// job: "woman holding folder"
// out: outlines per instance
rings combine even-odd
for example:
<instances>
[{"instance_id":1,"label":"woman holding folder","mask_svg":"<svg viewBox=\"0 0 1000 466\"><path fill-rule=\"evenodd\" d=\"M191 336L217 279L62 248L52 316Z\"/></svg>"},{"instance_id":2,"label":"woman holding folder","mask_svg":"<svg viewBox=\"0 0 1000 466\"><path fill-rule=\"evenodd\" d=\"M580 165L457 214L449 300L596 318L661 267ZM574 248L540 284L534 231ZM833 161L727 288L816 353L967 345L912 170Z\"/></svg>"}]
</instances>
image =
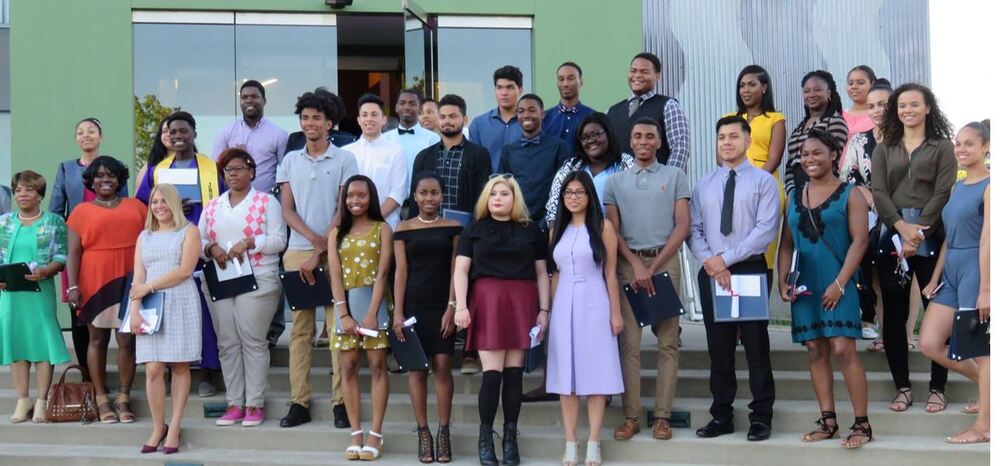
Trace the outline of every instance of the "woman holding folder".
<instances>
[{"instance_id":1,"label":"woman holding folder","mask_svg":"<svg viewBox=\"0 0 1000 466\"><path fill-rule=\"evenodd\" d=\"M279 202L269 194L255 190L251 183L256 177L256 163L249 153L238 147L221 152L218 164L225 175L227 191L207 204L199 221L202 257L214 261L214 267L219 271L236 268L249 268L257 285L256 290L234 296L210 301L209 306L218 339L218 346L228 405L226 413L216 421L216 425L227 426L240 422L245 426L257 426L264 420L264 404L270 357L266 337L274 312L281 298L278 276L278 261L286 243L287 232ZM207 279L204 292L209 295Z\"/></svg>"},{"instance_id":2,"label":"woman holding folder","mask_svg":"<svg viewBox=\"0 0 1000 466\"><path fill-rule=\"evenodd\" d=\"M388 401L389 383L386 363L388 344L388 324L391 312L391 295L387 285L392 259L392 232L382 216L379 206L377 189L373 181L364 175L354 175L344 182L345 191L339 205L340 221L328 237L328 250L338 252L329 254L329 272L335 304L337 335L331 339L331 346L338 351L342 377L342 391L351 427L351 443L344 453L348 460L373 460L380 457L383 441L381 432ZM366 440L361 429L361 405L359 377L361 350L365 351L371 373L372 425ZM348 293L371 297L364 300L350 299L358 308L351 309L348 305Z\"/></svg>"},{"instance_id":3,"label":"woman holding folder","mask_svg":"<svg viewBox=\"0 0 1000 466\"><path fill-rule=\"evenodd\" d=\"M414 329L426 356L431 360L438 405L439 428L437 434L437 456L427 419L427 371L411 370L408 375L410 396L417 425L418 441L418 459L423 463L451 461L450 427L453 387L451 360L455 350L454 319L455 303L451 277L461 226L457 221L443 218L440 214L443 184L434 172L423 172L414 175L413 191L411 196L419 211L419 215L399 224L394 235L394 256L396 261L394 331L398 340L405 340L403 329L405 319L416 318Z\"/></svg>"},{"instance_id":4,"label":"woman holding folder","mask_svg":"<svg viewBox=\"0 0 1000 466\"><path fill-rule=\"evenodd\" d=\"M20 212L0 215L0 256L3 264L34 263L33 273L25 278L38 284L42 292L22 291L6 291L7 283L0 282L0 365L12 365L11 373L18 399L11 423L25 422L30 416L33 422L46 422L47 393L52 379L53 365L68 362L69 358L56 315L54 276L64 268L67 251L66 241L67 229L61 217L55 214L41 211L40 204L46 192L46 182L42 176L32 171L23 171L14 175L10 185ZM29 397L30 366L35 364L37 397L33 405Z\"/></svg>"},{"instance_id":5,"label":"woman holding folder","mask_svg":"<svg viewBox=\"0 0 1000 466\"><path fill-rule=\"evenodd\" d=\"M198 290L191 276L198 262L201 243L198 230L185 219L178 193L172 185L162 184L153 189L144 231L140 235L136 244L133 285L130 292L129 319L131 333L136 336L136 363L146 363L146 392L154 430L141 449L141 453L154 453L162 442L165 454L177 453L179 447L181 422L190 389L190 363L198 360L201 354L201 322ZM142 299L152 293L162 293L163 298L158 308L159 329L151 331L144 325L157 326L139 314L143 307ZM171 406L173 411L169 427L165 424L165 393L164 372L169 363L172 372Z\"/></svg>"},{"instance_id":6,"label":"woman holding folder","mask_svg":"<svg viewBox=\"0 0 1000 466\"><path fill-rule=\"evenodd\" d=\"M838 139L830 133L814 128L809 131L801 147L801 168L808 178L806 184L793 192L786 212L778 261L779 289L783 300L792 303L792 337L794 342L806 344L809 354L810 373L821 411L817 429L802 436L802 442L816 442L840 437L834 404L831 356L835 358L844 378L855 416L851 431L841 443L844 448L858 448L872 440L872 430L867 415L867 381L864 369L857 355L855 341L861 336L859 284L860 275L857 271L868 244L867 203L859 190L838 179L835 170L842 148ZM797 253L797 279L793 274L793 284L787 283L795 249Z\"/></svg>"}]
</instances>

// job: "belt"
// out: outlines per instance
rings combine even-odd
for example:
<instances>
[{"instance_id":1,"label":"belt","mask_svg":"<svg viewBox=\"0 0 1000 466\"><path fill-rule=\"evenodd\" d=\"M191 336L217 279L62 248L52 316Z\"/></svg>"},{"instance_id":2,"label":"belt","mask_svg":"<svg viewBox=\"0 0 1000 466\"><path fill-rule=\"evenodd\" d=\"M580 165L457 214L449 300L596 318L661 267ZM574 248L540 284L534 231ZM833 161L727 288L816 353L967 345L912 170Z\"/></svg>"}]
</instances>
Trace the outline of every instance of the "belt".
<instances>
[{"instance_id":1,"label":"belt","mask_svg":"<svg viewBox=\"0 0 1000 466\"><path fill-rule=\"evenodd\" d=\"M639 257L650 258L655 258L663 248L662 246L658 247L643 249L630 249L634 254Z\"/></svg>"}]
</instances>

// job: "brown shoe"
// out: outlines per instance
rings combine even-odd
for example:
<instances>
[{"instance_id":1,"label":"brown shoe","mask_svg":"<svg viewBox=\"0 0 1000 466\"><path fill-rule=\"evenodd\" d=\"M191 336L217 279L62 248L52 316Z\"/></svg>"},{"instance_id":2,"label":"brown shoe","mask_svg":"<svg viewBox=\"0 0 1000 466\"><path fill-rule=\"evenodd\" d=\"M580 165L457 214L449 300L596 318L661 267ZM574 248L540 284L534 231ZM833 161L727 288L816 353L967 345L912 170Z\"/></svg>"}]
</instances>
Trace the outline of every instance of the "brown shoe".
<instances>
[{"instance_id":1,"label":"brown shoe","mask_svg":"<svg viewBox=\"0 0 1000 466\"><path fill-rule=\"evenodd\" d=\"M613 437L617 440L628 440L640 432L640 427L637 419L630 418L626 418L622 424L614 431Z\"/></svg>"},{"instance_id":2,"label":"brown shoe","mask_svg":"<svg viewBox=\"0 0 1000 466\"><path fill-rule=\"evenodd\" d=\"M657 418L654 423L652 430L652 434L653 438L660 440L668 440L672 438L672 430L667 419L661 418Z\"/></svg>"}]
</instances>

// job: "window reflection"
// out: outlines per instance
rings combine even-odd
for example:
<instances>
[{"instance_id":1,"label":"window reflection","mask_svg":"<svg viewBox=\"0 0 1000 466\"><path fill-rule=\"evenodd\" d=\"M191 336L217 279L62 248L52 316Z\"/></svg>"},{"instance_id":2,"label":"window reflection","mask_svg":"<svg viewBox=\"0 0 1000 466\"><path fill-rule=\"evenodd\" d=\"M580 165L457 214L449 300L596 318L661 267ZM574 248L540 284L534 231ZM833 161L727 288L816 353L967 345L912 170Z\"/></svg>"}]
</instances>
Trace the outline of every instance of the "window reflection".
<instances>
[{"instance_id":1,"label":"window reflection","mask_svg":"<svg viewBox=\"0 0 1000 466\"><path fill-rule=\"evenodd\" d=\"M526 29L488 29L438 28L439 83L440 94L459 94L467 101L469 118L480 114L496 106L493 90L492 76L495 70L504 65L512 65L520 68L524 76L524 89L530 91L532 70L531 53L531 31Z\"/></svg>"}]
</instances>

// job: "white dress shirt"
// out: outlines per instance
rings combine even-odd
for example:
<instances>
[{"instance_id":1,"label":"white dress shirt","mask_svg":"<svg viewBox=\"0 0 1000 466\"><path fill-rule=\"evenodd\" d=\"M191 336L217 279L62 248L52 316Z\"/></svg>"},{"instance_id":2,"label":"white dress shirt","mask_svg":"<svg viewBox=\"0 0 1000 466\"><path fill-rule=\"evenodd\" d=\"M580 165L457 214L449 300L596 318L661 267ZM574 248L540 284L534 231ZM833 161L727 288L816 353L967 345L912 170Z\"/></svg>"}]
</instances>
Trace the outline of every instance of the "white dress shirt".
<instances>
[{"instance_id":1,"label":"white dress shirt","mask_svg":"<svg viewBox=\"0 0 1000 466\"><path fill-rule=\"evenodd\" d=\"M379 197L378 202L380 206L388 199L392 199L401 206L408 190L406 185L407 180L406 157L401 146L380 136L373 141L369 141L363 136L357 141L344 147L344 149L353 153L357 161L359 173L372 179L377 188ZM400 208L396 207L384 220L394 229L400 220Z\"/></svg>"},{"instance_id":2,"label":"white dress shirt","mask_svg":"<svg viewBox=\"0 0 1000 466\"><path fill-rule=\"evenodd\" d=\"M247 251L252 260L255 255L260 254L259 261L254 262L254 274L259 275L264 272L277 273L279 257L286 247L287 233L286 225L282 217L280 202L269 193L263 193L251 188L245 198L235 206L231 205L228 191L210 202L202 212L198 224L202 245L202 253L204 257L204 248L213 241L228 250L228 244L235 244L248 237L247 230L255 231L258 225L252 225L249 220L259 216L250 214L251 207L255 205L255 196L264 195L267 199L264 210L264 225L259 225L264 234L254 234L255 248ZM211 233L216 234L213 240Z\"/></svg>"},{"instance_id":3,"label":"white dress shirt","mask_svg":"<svg viewBox=\"0 0 1000 466\"><path fill-rule=\"evenodd\" d=\"M421 127L419 123L410 128L404 128L401 126L383 133L382 137L388 141L393 142L402 146L406 158L407 176L406 184L408 197L413 175L412 171L416 157L422 150L435 144L440 141L440 135ZM406 134L399 132L402 131L412 130L414 134Z\"/></svg>"}]
</instances>

